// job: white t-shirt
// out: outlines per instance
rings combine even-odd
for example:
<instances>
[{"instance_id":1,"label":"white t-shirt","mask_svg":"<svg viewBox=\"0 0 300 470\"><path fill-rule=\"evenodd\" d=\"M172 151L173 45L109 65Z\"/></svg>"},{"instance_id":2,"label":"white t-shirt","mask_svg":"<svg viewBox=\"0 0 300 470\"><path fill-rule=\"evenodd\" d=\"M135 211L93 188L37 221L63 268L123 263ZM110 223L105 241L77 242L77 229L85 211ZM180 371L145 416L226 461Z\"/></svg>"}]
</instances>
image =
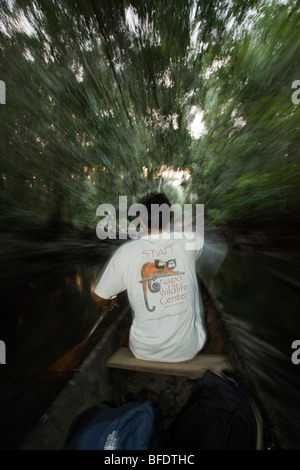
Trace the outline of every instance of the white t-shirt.
<instances>
[{"instance_id":1,"label":"white t-shirt","mask_svg":"<svg viewBox=\"0 0 300 470\"><path fill-rule=\"evenodd\" d=\"M126 290L133 313L133 321L130 329L129 346L134 356L141 359L148 360L171 362L177 362L191 359L202 349L206 340L206 335L204 327L204 312L199 290L196 272L196 262L200 255L203 244L203 240L195 233L190 234L186 233L177 234L172 233L163 234L147 235L135 240L125 242L114 254L107 264L95 289L95 293L105 299L112 299L119 293ZM191 236L195 237L193 249L187 249Z\"/></svg>"}]
</instances>

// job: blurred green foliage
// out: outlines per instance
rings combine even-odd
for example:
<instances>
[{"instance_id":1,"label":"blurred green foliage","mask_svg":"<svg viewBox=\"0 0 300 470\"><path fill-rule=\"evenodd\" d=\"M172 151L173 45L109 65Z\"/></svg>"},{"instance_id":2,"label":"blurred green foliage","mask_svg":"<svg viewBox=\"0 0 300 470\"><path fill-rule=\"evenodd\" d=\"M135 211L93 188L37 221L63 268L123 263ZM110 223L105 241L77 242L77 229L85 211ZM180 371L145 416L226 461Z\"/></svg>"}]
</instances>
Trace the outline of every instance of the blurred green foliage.
<instances>
[{"instance_id":1,"label":"blurred green foliage","mask_svg":"<svg viewBox=\"0 0 300 470\"><path fill-rule=\"evenodd\" d=\"M300 21L300 11L296 2L269 2L258 3L255 10L250 11L246 21L235 31L228 31L221 44L220 53L206 58L211 67L203 83L203 90L199 105L204 111L206 132L194 145L192 170L193 180L189 189L191 193L196 193L201 201L205 201L208 218L217 223L231 223L238 225L241 220L251 223L258 220L266 223L271 220L299 217L300 198L299 193L300 172L299 159L299 139L300 107L292 102L292 83L299 77L300 43L299 29Z\"/></svg>"},{"instance_id":2,"label":"blurred green foliage","mask_svg":"<svg viewBox=\"0 0 300 470\"><path fill-rule=\"evenodd\" d=\"M196 2L189 0L163 1L103 1L89 0L47 1L1 0L0 77L6 84L6 104L0 106L1 139L0 144L0 226L2 233L9 231L23 232L62 226L96 226L96 207L102 203L117 204L119 195L127 195L131 204L147 191L164 189L174 202L193 201L205 204L207 218L213 223L230 223L239 220L269 219L299 216L299 138L300 106L292 102L292 81L299 79L300 42L299 29L300 13L296 1L225 1L219 0ZM180 193L172 183L172 175L161 171L170 169L187 171L191 177L184 179ZM193 120L192 110L203 113L204 132L196 137L190 131Z\"/></svg>"}]
</instances>

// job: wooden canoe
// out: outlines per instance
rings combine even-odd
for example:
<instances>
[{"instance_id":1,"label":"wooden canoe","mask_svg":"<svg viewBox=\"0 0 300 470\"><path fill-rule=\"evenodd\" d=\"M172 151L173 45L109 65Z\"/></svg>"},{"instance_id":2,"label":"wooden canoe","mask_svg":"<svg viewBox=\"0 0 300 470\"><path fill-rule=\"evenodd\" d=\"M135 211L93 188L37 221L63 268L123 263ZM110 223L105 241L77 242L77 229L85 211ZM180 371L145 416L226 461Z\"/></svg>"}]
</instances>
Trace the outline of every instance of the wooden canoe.
<instances>
[{"instance_id":1,"label":"wooden canoe","mask_svg":"<svg viewBox=\"0 0 300 470\"><path fill-rule=\"evenodd\" d=\"M77 415L91 406L100 402L117 398L125 392L133 392L143 398L158 401L163 411L165 427L169 425L189 396L194 379L202 376L205 370L209 369L217 371L229 370L240 373L239 368L239 359L236 355L232 342L228 335L219 312L206 288L202 282L201 286L206 316L206 324L208 335L208 341L204 350L195 358L190 361L174 364L143 361L134 358L128 348L120 346L120 333L130 325L131 319L131 313L128 305L121 309L116 319L108 328L96 346L74 373L72 378L54 401L50 408L29 435L21 447L26 450L63 450L71 424Z\"/></svg>"}]
</instances>

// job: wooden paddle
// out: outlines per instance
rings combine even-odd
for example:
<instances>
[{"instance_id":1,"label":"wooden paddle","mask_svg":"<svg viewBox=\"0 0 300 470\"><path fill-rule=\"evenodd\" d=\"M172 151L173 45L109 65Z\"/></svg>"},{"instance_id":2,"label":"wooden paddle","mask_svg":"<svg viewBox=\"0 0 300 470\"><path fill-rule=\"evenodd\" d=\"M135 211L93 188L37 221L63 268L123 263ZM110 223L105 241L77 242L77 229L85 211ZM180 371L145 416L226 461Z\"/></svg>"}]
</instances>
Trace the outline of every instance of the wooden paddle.
<instances>
[{"instance_id":1,"label":"wooden paddle","mask_svg":"<svg viewBox=\"0 0 300 470\"><path fill-rule=\"evenodd\" d=\"M110 303L106 307L102 309L101 315L93 326L84 337L82 341L65 354L58 360L48 367L47 371L55 373L64 373L72 371L76 369L80 365L85 346L92 335L109 311L113 309L117 304Z\"/></svg>"}]
</instances>

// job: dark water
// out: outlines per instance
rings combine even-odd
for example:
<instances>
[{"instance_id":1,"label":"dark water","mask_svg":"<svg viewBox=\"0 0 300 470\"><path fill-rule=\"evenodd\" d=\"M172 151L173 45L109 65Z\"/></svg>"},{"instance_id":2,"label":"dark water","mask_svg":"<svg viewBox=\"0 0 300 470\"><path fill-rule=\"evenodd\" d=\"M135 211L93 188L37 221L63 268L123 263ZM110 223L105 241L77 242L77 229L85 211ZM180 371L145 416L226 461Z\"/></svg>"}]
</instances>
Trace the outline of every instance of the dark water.
<instances>
[{"instance_id":1,"label":"dark water","mask_svg":"<svg viewBox=\"0 0 300 470\"><path fill-rule=\"evenodd\" d=\"M7 364L0 366L1 389L0 394L0 432L2 449L17 449L70 377L68 373L51 375L47 370L50 366L79 342L94 324L99 315L99 310L91 298L91 289L105 260L94 262L75 259L67 264L58 258L53 266L42 263L38 271L31 272L23 265L10 267L14 274L1 287L1 320L0 339L5 340L7 352ZM300 449L299 431L300 411L298 400L300 381L300 367L291 362L291 344L296 339L300 339L299 320L299 272L300 260L292 253L245 253L230 251L218 275L206 281L224 309L224 318L242 357L246 371L259 389L276 426L276 432L282 448ZM113 318L108 316L87 345L84 355L88 354Z\"/></svg>"},{"instance_id":2,"label":"dark water","mask_svg":"<svg viewBox=\"0 0 300 470\"><path fill-rule=\"evenodd\" d=\"M6 365L0 365L0 432L1 438L0 443L1 449L17 449L30 431L47 409L52 401L72 375L72 368L65 372L55 373L51 372L51 366L80 342L93 326L99 317L100 311L91 296L91 287L99 274L103 261L91 265L81 262L67 265L56 259L55 268L42 263L39 272L28 270L25 266L21 266L19 272L27 275L21 276L16 272L15 281L1 287L1 313L0 338L6 343ZM111 320L109 314L98 327L78 359L84 358L100 338Z\"/></svg>"}]
</instances>

